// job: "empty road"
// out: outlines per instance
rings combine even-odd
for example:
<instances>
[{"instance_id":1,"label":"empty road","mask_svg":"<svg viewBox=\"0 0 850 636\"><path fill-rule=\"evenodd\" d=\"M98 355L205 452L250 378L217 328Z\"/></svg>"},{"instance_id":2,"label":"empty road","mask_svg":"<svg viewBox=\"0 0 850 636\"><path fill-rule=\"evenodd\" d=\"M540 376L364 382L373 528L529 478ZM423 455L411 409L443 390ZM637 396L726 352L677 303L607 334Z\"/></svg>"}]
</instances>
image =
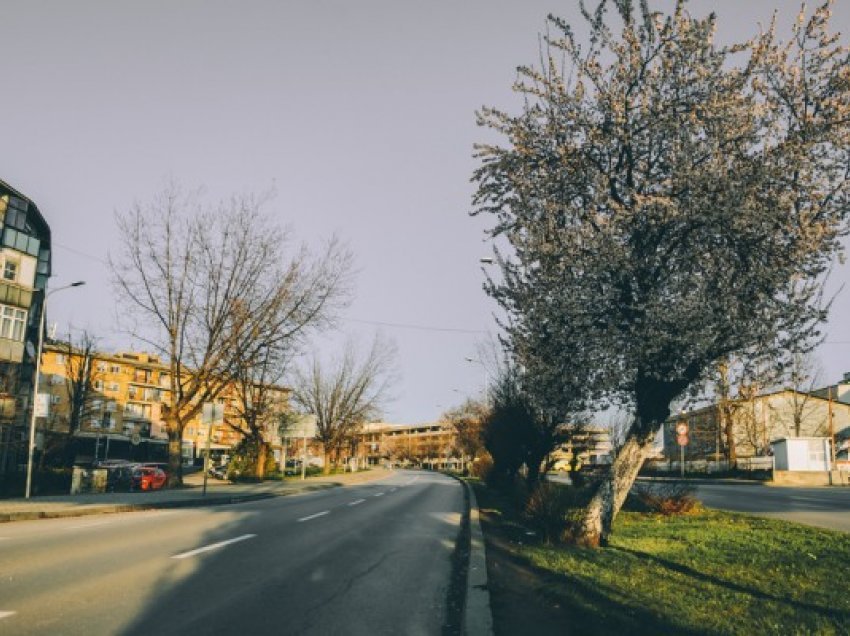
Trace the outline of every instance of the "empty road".
<instances>
[{"instance_id":1,"label":"empty road","mask_svg":"<svg viewBox=\"0 0 850 636\"><path fill-rule=\"evenodd\" d=\"M451 560L463 508L463 492L459 482L438 474L401 470L384 479L361 485L232 506L118 514L0 524L0 634L228 634L251 633L308 634L439 634L445 621Z\"/></svg>"},{"instance_id":2,"label":"empty road","mask_svg":"<svg viewBox=\"0 0 850 636\"><path fill-rule=\"evenodd\" d=\"M813 488L770 486L759 484L724 482L712 483L700 482L696 484L696 496L708 507L748 513L846 532L850 532L850 487L825 487Z\"/></svg>"}]
</instances>

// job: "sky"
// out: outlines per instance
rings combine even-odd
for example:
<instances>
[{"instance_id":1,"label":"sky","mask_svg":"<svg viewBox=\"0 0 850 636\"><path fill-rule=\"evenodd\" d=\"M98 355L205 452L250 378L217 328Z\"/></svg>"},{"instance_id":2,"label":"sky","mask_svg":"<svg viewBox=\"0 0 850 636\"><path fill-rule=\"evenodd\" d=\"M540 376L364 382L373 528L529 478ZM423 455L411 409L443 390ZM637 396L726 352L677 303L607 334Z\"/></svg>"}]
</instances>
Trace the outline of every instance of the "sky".
<instances>
[{"instance_id":1,"label":"sky","mask_svg":"<svg viewBox=\"0 0 850 636\"><path fill-rule=\"evenodd\" d=\"M309 245L318 246L334 233L350 247L356 259L355 299L341 317L339 332L322 334L312 347L331 356L349 334L365 343L378 329L398 347L397 379L385 408L386 421L406 423L434 421L441 412L481 392L487 376L477 359L480 344L496 337L495 304L484 293L481 259L492 253L484 233L489 221L470 217L474 143L493 140L492 134L476 126L475 111L485 105L516 111L519 101L511 89L518 65L536 63L548 12L579 24L577 2L533 0L385 0L237 1L203 0L88 1L0 0L0 73L5 85L0 115L3 144L0 177L35 201L51 226L54 246L52 288L83 279L87 284L52 296L48 320L60 334L85 327L115 351L139 346L120 330L106 260L118 248L114 214L152 199L171 179L188 188L203 188L211 201L237 193L276 193L265 210ZM796 17L799 1L691 1L693 15L717 12L719 40L750 36L777 11L781 25ZM850 367L850 293L841 286L850 279L849 266L837 266L829 286L837 296L818 357L825 382L836 382ZM850 36L850 2L839 0L834 8L833 28Z\"/></svg>"}]
</instances>

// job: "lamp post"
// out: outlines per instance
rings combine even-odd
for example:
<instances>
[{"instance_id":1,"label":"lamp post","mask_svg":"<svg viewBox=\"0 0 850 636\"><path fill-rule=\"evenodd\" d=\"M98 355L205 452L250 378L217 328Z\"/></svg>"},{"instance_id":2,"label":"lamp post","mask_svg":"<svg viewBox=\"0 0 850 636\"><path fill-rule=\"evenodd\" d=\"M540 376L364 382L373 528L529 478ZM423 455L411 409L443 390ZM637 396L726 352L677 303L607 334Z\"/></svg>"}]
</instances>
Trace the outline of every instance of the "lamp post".
<instances>
[{"instance_id":1,"label":"lamp post","mask_svg":"<svg viewBox=\"0 0 850 636\"><path fill-rule=\"evenodd\" d=\"M36 402L38 398L39 380L40 374L41 358L43 346L43 337L47 304L47 299L53 294L63 290L84 285L86 281L78 281L53 290L45 294L43 303L41 309L38 332L35 375L33 385L33 389L28 447L27 478L26 476L25 498L29 499L31 495L32 473L35 444L36 414Z\"/></svg>"}]
</instances>

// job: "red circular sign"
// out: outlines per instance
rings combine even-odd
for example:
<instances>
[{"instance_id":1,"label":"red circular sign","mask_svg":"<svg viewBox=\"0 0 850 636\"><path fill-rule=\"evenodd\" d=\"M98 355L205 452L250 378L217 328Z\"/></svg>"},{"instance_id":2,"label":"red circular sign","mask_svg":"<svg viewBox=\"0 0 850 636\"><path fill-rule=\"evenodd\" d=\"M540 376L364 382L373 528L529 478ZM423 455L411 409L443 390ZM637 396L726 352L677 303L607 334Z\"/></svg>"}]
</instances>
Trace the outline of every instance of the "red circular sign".
<instances>
[{"instance_id":1,"label":"red circular sign","mask_svg":"<svg viewBox=\"0 0 850 636\"><path fill-rule=\"evenodd\" d=\"M676 426L676 431L678 435L682 436L687 435L689 429L687 423L683 422L679 422Z\"/></svg>"},{"instance_id":2,"label":"red circular sign","mask_svg":"<svg viewBox=\"0 0 850 636\"><path fill-rule=\"evenodd\" d=\"M683 446L684 446L688 445L689 441L689 439L687 435L678 435L677 437L677 441L678 445Z\"/></svg>"}]
</instances>

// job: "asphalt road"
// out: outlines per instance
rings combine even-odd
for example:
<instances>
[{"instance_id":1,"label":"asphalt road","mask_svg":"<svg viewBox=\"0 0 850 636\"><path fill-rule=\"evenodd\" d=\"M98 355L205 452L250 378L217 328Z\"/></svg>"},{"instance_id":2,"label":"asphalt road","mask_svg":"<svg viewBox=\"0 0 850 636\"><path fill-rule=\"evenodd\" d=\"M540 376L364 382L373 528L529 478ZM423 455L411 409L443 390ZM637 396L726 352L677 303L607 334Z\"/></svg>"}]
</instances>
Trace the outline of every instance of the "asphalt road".
<instances>
[{"instance_id":1,"label":"asphalt road","mask_svg":"<svg viewBox=\"0 0 850 636\"><path fill-rule=\"evenodd\" d=\"M226 507L143 512L0 524L0 634L230 634L253 633L300 634L440 634L445 618L452 555L461 517L464 495L458 482L436 473L400 471L385 479L356 486Z\"/></svg>"},{"instance_id":2,"label":"asphalt road","mask_svg":"<svg viewBox=\"0 0 850 636\"><path fill-rule=\"evenodd\" d=\"M842 531L850 533L850 488L842 487L832 487L810 488L770 486L759 484L737 483L724 482L716 484L701 482L697 484L697 497L708 507L748 513Z\"/></svg>"}]
</instances>

